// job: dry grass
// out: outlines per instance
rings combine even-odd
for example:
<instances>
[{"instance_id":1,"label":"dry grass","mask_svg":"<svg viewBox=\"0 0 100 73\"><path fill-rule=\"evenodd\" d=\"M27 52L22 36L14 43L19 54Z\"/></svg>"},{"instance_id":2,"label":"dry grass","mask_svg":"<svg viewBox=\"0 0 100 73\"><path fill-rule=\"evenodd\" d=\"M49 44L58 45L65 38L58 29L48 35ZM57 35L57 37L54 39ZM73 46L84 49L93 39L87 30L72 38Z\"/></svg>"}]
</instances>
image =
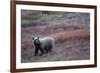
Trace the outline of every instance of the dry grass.
<instances>
[{"instance_id":1,"label":"dry grass","mask_svg":"<svg viewBox=\"0 0 100 73\"><path fill-rule=\"evenodd\" d=\"M65 32L67 31L63 32L56 33L52 35L50 36L57 40L62 40L74 38L85 38L89 37L89 33L85 30L77 30L75 31L69 31Z\"/></svg>"}]
</instances>

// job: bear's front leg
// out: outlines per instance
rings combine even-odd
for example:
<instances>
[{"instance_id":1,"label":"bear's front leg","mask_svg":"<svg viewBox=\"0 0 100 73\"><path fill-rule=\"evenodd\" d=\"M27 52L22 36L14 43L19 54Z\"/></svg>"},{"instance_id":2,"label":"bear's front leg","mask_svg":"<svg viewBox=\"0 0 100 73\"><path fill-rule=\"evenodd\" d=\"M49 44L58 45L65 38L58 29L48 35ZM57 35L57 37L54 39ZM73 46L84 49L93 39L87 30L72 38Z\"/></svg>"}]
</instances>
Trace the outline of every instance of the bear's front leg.
<instances>
[{"instance_id":1,"label":"bear's front leg","mask_svg":"<svg viewBox=\"0 0 100 73\"><path fill-rule=\"evenodd\" d=\"M39 49L37 48L35 48L35 53L34 51L35 55L36 56L37 56Z\"/></svg>"},{"instance_id":2,"label":"bear's front leg","mask_svg":"<svg viewBox=\"0 0 100 73\"><path fill-rule=\"evenodd\" d=\"M42 56L44 54L44 50L41 48L39 48L40 52L40 55L38 56Z\"/></svg>"}]
</instances>

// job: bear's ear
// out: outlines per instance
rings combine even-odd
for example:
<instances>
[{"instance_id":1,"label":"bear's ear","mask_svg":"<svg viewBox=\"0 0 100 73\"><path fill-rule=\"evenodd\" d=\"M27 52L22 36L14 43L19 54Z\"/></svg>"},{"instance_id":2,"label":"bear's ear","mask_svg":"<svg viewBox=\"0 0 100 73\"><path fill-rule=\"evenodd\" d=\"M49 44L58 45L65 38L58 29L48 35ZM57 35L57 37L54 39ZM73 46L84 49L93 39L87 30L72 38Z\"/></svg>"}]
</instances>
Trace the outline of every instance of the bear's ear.
<instances>
[{"instance_id":1,"label":"bear's ear","mask_svg":"<svg viewBox=\"0 0 100 73\"><path fill-rule=\"evenodd\" d=\"M34 36L32 34L32 40L34 40Z\"/></svg>"},{"instance_id":2,"label":"bear's ear","mask_svg":"<svg viewBox=\"0 0 100 73\"><path fill-rule=\"evenodd\" d=\"M34 37L32 37L32 40L34 40Z\"/></svg>"},{"instance_id":3,"label":"bear's ear","mask_svg":"<svg viewBox=\"0 0 100 73\"><path fill-rule=\"evenodd\" d=\"M39 36L37 38L39 41Z\"/></svg>"}]
</instances>

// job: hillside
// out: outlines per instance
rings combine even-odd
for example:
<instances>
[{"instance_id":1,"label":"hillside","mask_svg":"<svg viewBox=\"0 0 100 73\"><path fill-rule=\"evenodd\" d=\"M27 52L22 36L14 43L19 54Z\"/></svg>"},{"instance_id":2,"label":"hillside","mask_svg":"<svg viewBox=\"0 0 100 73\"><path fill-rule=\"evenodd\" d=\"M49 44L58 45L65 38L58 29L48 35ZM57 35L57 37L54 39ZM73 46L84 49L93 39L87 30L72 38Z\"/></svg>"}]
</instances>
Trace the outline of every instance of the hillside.
<instances>
[{"instance_id":1,"label":"hillside","mask_svg":"<svg viewBox=\"0 0 100 73\"><path fill-rule=\"evenodd\" d=\"M56 61L62 61L79 60L85 60L90 58L90 26L89 19L90 21L89 15L90 17L89 13L69 12L60 12L42 11L38 11L26 10L22 10L21 15L21 48L21 61L22 63L31 62L39 62ZM32 42L32 35L36 36L43 37L49 36L55 39L55 43L56 43L55 47L51 53L45 54L42 56L34 56L34 49L35 49Z\"/></svg>"}]
</instances>

